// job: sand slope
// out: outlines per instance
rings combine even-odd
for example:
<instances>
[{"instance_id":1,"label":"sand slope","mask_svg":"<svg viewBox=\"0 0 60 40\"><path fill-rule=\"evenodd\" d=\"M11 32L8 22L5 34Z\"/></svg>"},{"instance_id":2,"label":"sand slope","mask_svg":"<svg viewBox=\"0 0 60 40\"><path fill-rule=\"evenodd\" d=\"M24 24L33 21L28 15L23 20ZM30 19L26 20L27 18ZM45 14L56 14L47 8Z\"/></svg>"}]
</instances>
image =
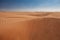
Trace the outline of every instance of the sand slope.
<instances>
[{"instance_id":1,"label":"sand slope","mask_svg":"<svg viewBox=\"0 0 60 40\"><path fill-rule=\"evenodd\" d=\"M53 13L52 12L47 14L48 13L38 12L24 12L26 13L22 12L18 13L20 12L0 12L0 40L60 40L60 14L58 13L59 14Z\"/></svg>"}]
</instances>

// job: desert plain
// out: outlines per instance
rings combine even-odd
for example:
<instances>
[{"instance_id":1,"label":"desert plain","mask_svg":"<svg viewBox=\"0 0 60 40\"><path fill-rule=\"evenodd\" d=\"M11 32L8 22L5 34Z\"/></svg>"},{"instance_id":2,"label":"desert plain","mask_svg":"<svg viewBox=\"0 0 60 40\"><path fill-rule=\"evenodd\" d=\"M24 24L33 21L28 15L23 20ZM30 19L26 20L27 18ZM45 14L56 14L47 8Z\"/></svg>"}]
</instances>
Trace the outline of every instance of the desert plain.
<instances>
[{"instance_id":1,"label":"desert plain","mask_svg":"<svg viewBox=\"0 0 60 40\"><path fill-rule=\"evenodd\" d=\"M60 12L0 12L0 40L60 40Z\"/></svg>"}]
</instances>

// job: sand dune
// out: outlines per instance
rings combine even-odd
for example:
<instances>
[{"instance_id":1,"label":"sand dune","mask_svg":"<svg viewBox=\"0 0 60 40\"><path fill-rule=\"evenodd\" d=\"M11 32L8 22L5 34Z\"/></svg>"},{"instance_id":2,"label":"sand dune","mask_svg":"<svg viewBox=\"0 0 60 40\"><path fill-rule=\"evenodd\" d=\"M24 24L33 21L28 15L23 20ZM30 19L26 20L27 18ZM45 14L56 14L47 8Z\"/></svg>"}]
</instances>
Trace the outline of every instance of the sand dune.
<instances>
[{"instance_id":1,"label":"sand dune","mask_svg":"<svg viewBox=\"0 0 60 40\"><path fill-rule=\"evenodd\" d=\"M50 12L45 12L47 13L43 12L0 12L0 40L60 40L60 14L57 12L54 13Z\"/></svg>"}]
</instances>

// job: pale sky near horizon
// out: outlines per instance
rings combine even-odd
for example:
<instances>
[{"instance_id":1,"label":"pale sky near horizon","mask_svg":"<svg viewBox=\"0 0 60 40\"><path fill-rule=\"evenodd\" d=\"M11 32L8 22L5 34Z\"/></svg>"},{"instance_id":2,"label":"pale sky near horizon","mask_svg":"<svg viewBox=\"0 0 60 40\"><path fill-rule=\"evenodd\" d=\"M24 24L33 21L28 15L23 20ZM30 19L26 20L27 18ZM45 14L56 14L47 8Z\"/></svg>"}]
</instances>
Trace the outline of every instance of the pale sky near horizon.
<instances>
[{"instance_id":1,"label":"pale sky near horizon","mask_svg":"<svg viewBox=\"0 0 60 40\"><path fill-rule=\"evenodd\" d=\"M0 11L59 11L60 13L60 0L0 0Z\"/></svg>"}]
</instances>

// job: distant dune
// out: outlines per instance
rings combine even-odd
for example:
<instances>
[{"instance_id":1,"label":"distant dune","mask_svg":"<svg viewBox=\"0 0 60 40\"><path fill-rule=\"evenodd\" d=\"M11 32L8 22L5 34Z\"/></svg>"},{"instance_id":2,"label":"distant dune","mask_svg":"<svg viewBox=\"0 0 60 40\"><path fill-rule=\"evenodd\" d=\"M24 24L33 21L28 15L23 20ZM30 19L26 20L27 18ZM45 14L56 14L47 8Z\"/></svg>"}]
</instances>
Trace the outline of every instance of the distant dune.
<instances>
[{"instance_id":1,"label":"distant dune","mask_svg":"<svg viewBox=\"0 0 60 40\"><path fill-rule=\"evenodd\" d=\"M0 40L60 40L60 13L58 12L0 12Z\"/></svg>"}]
</instances>

